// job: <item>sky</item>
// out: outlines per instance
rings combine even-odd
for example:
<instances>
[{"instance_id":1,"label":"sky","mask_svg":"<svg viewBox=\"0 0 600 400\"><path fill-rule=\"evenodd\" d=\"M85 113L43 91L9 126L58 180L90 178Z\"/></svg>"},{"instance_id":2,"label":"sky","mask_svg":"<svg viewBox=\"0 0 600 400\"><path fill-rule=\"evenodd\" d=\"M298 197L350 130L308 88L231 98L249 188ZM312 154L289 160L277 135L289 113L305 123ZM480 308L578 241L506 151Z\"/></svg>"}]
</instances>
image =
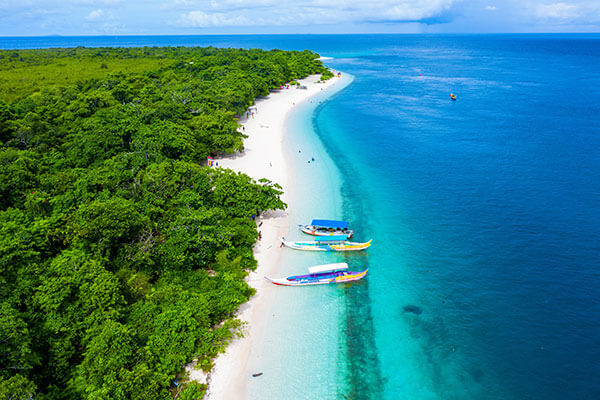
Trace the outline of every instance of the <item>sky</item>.
<instances>
[{"instance_id":1,"label":"sky","mask_svg":"<svg viewBox=\"0 0 600 400\"><path fill-rule=\"evenodd\" d=\"M213 34L374 33L530 33L553 32L600 32L600 0L341 0L0 0L0 36L89 35Z\"/></svg>"}]
</instances>

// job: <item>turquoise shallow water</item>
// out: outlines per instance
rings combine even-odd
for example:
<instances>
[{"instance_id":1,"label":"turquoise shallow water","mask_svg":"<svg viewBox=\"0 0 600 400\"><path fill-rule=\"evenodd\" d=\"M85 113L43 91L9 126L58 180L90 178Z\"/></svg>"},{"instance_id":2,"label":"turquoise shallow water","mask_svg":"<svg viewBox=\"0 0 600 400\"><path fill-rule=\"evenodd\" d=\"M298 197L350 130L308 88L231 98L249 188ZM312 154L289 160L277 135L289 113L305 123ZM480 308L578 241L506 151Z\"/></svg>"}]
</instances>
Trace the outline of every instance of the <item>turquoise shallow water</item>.
<instances>
[{"instance_id":1,"label":"turquoise shallow water","mask_svg":"<svg viewBox=\"0 0 600 400\"><path fill-rule=\"evenodd\" d=\"M339 384L346 375L345 344L338 325L344 320L346 291L351 288L314 287L304 288L273 286L268 287L271 304L271 319L262 344L252 350L252 361L265 375L251 381L248 392L251 399L338 399ZM290 239L309 239L295 227L304 223L315 215L342 216L342 206L339 171L314 132L312 119L315 109L329 94L322 93L316 96L309 102L298 104L287 121L284 144L290 170L289 180L293 186L290 193L290 227L286 237ZM309 266L342 261L339 255L299 251L283 248L280 268L276 277L303 274Z\"/></svg>"},{"instance_id":2,"label":"turquoise shallow water","mask_svg":"<svg viewBox=\"0 0 600 400\"><path fill-rule=\"evenodd\" d=\"M345 300L348 292L355 289L352 285L335 287L319 286L303 288L273 286L268 287L271 304L271 319L262 344L252 350L251 363L255 363L264 374L260 379L251 379L248 396L252 399L337 399L345 390L345 378L347 374L345 350L346 344L339 325L345 322ZM343 213L339 171L314 132L312 118L316 107L330 96L332 92L325 92L295 107L286 124L284 146L290 169L290 180L293 184L289 209L290 227L286 238L311 240L296 228L317 215L340 217ZM306 273L308 266L344 261L344 257L337 254L299 251L283 248L280 268L277 277ZM345 77L335 92L351 82L351 77ZM359 256L352 265L361 265Z\"/></svg>"},{"instance_id":3,"label":"turquoise shallow water","mask_svg":"<svg viewBox=\"0 0 600 400\"><path fill-rule=\"evenodd\" d=\"M326 164L317 169L291 154L299 169L297 188L311 192L312 202L299 203L298 218L337 216L350 219L360 239L374 238L374 244L359 261L371 267L367 279L356 286L281 292L288 297L275 305L273 331L260 355L274 371L248 389L253 398L448 399L600 399L600 35L327 35L269 36L221 36L54 38L0 38L0 48L76 45L202 45L296 49L310 48L333 58L327 64L352 74L356 80L345 90L306 114L299 113L300 142L314 147L317 163L326 162L325 151L335 165ZM307 265L330 261L289 250L283 257L282 275L296 273ZM448 99L450 91L458 95L456 103Z\"/></svg>"}]
</instances>

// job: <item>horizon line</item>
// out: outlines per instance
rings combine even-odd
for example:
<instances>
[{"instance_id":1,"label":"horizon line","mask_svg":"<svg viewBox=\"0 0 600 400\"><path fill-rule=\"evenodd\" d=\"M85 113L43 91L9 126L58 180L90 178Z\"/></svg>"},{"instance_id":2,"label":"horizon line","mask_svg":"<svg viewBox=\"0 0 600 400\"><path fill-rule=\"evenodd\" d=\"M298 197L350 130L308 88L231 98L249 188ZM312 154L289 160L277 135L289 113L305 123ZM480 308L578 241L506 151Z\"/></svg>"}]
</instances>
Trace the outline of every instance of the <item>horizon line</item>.
<instances>
[{"instance_id":1,"label":"horizon line","mask_svg":"<svg viewBox=\"0 0 600 400\"><path fill-rule=\"evenodd\" d=\"M395 33L385 32L351 32L329 33L145 33L133 34L129 33L125 34L56 34L34 35L6 35L0 34L0 38L39 38L62 37L120 37L161 36L325 36L348 35L392 35L403 36L420 35L427 36L480 35L600 35L600 31L594 32L573 31L571 32L443 32L399 32Z\"/></svg>"}]
</instances>

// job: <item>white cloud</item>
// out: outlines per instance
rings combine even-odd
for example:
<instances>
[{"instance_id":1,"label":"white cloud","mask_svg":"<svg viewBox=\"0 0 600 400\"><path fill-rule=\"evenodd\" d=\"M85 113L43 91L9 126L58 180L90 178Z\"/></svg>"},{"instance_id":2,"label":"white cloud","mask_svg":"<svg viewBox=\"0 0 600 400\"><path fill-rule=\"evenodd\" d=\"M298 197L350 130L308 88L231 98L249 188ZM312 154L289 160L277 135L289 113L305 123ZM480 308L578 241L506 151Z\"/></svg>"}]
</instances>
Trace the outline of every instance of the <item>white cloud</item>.
<instances>
[{"instance_id":1,"label":"white cloud","mask_svg":"<svg viewBox=\"0 0 600 400\"><path fill-rule=\"evenodd\" d=\"M579 7L573 4L566 3L562 3L546 4L541 4L537 5L536 9L536 13L537 17L541 18L556 19L572 19L576 18L580 16Z\"/></svg>"},{"instance_id":2,"label":"white cloud","mask_svg":"<svg viewBox=\"0 0 600 400\"><path fill-rule=\"evenodd\" d=\"M185 10L193 8L196 6L196 2L195 2L191 0L171 0L173 1L166 2L162 4L161 4L160 8L164 10L169 10L173 9L180 10Z\"/></svg>"},{"instance_id":3,"label":"white cloud","mask_svg":"<svg viewBox=\"0 0 600 400\"><path fill-rule=\"evenodd\" d=\"M119 31L130 33L186 33L190 28L205 27L207 32L229 31L255 33L299 30L303 32L341 31L339 32L400 30L449 32L460 31L527 31L543 32L566 31L600 31L600 0L229 0L0 0L0 35L63 33L80 34Z\"/></svg>"},{"instance_id":4,"label":"white cloud","mask_svg":"<svg viewBox=\"0 0 600 400\"><path fill-rule=\"evenodd\" d=\"M120 0L71 0L69 1L73 4L88 5L96 6L100 4L100 5L111 6L119 5L122 1Z\"/></svg>"},{"instance_id":5,"label":"white cloud","mask_svg":"<svg viewBox=\"0 0 600 400\"><path fill-rule=\"evenodd\" d=\"M310 0L302 2L290 0L211 0L204 2L207 6L200 8L196 6L190 10L190 0L175 0L167 4L173 7L179 7L182 12L174 25L186 27L245 26L280 25L333 24L343 22L366 22L418 21L441 16L450 9L453 4L462 0L380 0L375 7L371 0Z\"/></svg>"},{"instance_id":6,"label":"white cloud","mask_svg":"<svg viewBox=\"0 0 600 400\"><path fill-rule=\"evenodd\" d=\"M88 21L97 21L101 19L104 15L104 11L102 9L98 9L90 12L85 18Z\"/></svg>"},{"instance_id":7,"label":"white cloud","mask_svg":"<svg viewBox=\"0 0 600 400\"><path fill-rule=\"evenodd\" d=\"M223 13L213 13L209 14L202 11L190 11L190 12L183 14L178 21L178 25L186 27L217 27L221 26L244 25L242 26L257 25L254 23L245 17L240 15L234 16Z\"/></svg>"},{"instance_id":8,"label":"white cloud","mask_svg":"<svg viewBox=\"0 0 600 400\"><path fill-rule=\"evenodd\" d=\"M450 8L452 4L456 2L455 0L415 0L411 1L405 0L403 1L383 1L379 7L372 7L372 3L367 1L361 1L362 9L362 13L372 14L374 19L383 19L412 21L439 16L442 13Z\"/></svg>"},{"instance_id":9,"label":"white cloud","mask_svg":"<svg viewBox=\"0 0 600 400\"><path fill-rule=\"evenodd\" d=\"M211 9L218 10L233 10L258 8L267 6L271 6L276 7L286 3L286 1L266 0L257 0L253 1L245 0L210 0L209 3ZM304 4L309 4L312 2L308 1ZM290 2L293 4L295 2Z\"/></svg>"},{"instance_id":10,"label":"white cloud","mask_svg":"<svg viewBox=\"0 0 600 400\"><path fill-rule=\"evenodd\" d=\"M119 23L120 22L107 21L109 22L104 22L102 25L102 31L105 33L115 34L118 33L125 31L125 26Z\"/></svg>"},{"instance_id":11,"label":"white cloud","mask_svg":"<svg viewBox=\"0 0 600 400\"><path fill-rule=\"evenodd\" d=\"M116 33L124 28L119 21L119 17L115 15L115 13L111 11L106 11L103 9L96 9L87 14L84 19L90 24L86 24L91 27L96 27L93 29L102 29L103 32L108 33Z\"/></svg>"}]
</instances>

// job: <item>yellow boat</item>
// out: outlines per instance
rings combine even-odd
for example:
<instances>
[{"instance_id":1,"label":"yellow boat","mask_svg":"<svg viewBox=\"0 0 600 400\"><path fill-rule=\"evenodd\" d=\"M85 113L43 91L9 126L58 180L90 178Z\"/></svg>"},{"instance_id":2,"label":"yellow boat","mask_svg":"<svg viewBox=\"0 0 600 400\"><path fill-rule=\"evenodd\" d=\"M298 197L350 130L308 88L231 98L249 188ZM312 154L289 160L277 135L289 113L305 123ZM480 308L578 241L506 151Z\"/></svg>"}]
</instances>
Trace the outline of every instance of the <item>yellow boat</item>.
<instances>
[{"instance_id":1,"label":"yellow boat","mask_svg":"<svg viewBox=\"0 0 600 400\"><path fill-rule=\"evenodd\" d=\"M362 279L367 273L368 269L364 269L363 271L349 271L347 263L335 263L324 265L309 267L309 274L305 275L299 275L276 279L267 277L264 277L268 280L277 285L290 286L300 286L315 285L337 283L343 283Z\"/></svg>"},{"instance_id":2,"label":"yellow boat","mask_svg":"<svg viewBox=\"0 0 600 400\"><path fill-rule=\"evenodd\" d=\"M316 237L314 242L298 241L299 242L287 241L282 237L282 243L287 247L299 250L318 251L358 251L367 249L371 244L371 240L364 243L351 242L347 241L347 236L343 235L343 236Z\"/></svg>"},{"instance_id":3,"label":"yellow boat","mask_svg":"<svg viewBox=\"0 0 600 400\"><path fill-rule=\"evenodd\" d=\"M450 97L452 100L456 100L457 99L456 95L455 95L452 93L450 93Z\"/></svg>"}]
</instances>

